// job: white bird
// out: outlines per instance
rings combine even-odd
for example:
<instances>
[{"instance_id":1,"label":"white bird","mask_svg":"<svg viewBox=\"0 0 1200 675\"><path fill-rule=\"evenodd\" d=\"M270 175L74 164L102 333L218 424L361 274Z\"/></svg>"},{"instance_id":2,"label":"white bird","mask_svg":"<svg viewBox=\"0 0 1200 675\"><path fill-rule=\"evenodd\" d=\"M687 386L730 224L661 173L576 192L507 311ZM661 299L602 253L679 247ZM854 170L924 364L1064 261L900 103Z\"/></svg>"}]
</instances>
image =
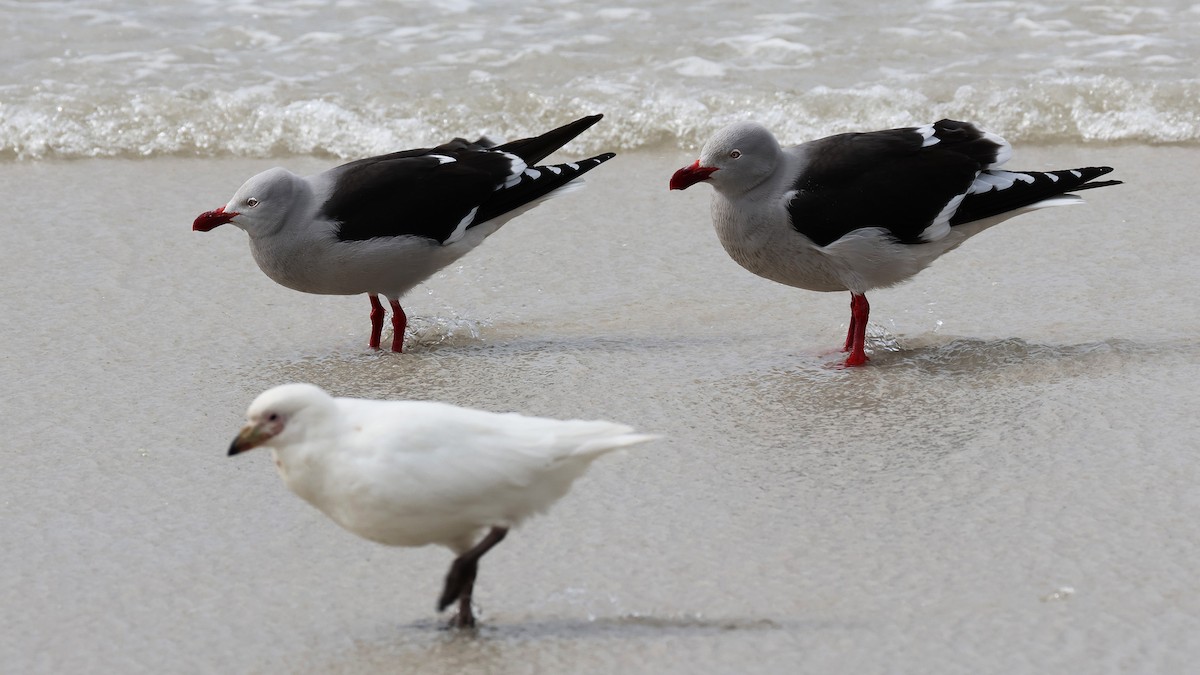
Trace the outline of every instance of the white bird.
<instances>
[{"instance_id":1,"label":"white bird","mask_svg":"<svg viewBox=\"0 0 1200 675\"><path fill-rule=\"evenodd\" d=\"M192 230L206 232L228 222L247 232L254 260L268 277L286 287L307 293L342 295L368 294L372 309L370 347L378 350L385 312L378 296L388 299L392 311L393 351L401 352L407 318L398 300L415 286L472 250L508 221L551 197L567 193L583 185L576 179L615 155L606 153L577 162L540 166L535 165L601 119L602 115L585 117L541 135L498 145L484 138L471 142L458 138L437 147L402 151L355 161L309 177L300 177L282 168L269 169L247 180L227 204L196 217Z\"/></svg>"},{"instance_id":2,"label":"white bird","mask_svg":"<svg viewBox=\"0 0 1200 675\"><path fill-rule=\"evenodd\" d=\"M1002 138L969 123L943 120L925 126L831 136L783 149L770 131L754 122L737 122L716 133L704 146L698 160L674 173L669 188L681 190L704 180L713 186L712 219L722 246L737 263L757 275L787 285L815 291L850 291L852 315L843 351L849 352L844 366L866 364L865 339L869 307L864 293L906 280L972 236L1008 218L1040 208L1083 203L1081 198L1068 192L1119 184L1115 181L1089 182L1113 170L1107 166L1045 172L998 170L1012 155L1011 146Z\"/></svg>"},{"instance_id":3,"label":"white bird","mask_svg":"<svg viewBox=\"0 0 1200 675\"><path fill-rule=\"evenodd\" d=\"M261 446L270 448L279 474L290 489L348 531L384 545L414 547L435 544L450 548L457 556L448 572L438 606L439 612L458 600L459 610L450 625L467 628L475 623L471 600L479 559L526 518L545 511L564 495L595 459L609 452L656 438L621 424L602 421L570 421L495 413L426 401L382 401L334 397L312 384L286 384L262 392L247 410L247 423L229 447L230 456Z\"/></svg>"}]
</instances>

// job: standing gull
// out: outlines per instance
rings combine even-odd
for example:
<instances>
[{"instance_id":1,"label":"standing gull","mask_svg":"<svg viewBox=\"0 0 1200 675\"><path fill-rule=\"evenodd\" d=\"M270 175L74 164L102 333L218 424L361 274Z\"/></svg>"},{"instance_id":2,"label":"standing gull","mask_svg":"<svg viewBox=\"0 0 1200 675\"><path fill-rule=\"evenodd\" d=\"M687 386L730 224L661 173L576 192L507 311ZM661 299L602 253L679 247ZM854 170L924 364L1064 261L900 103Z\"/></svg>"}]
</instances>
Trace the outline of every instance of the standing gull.
<instances>
[{"instance_id":1,"label":"standing gull","mask_svg":"<svg viewBox=\"0 0 1200 675\"><path fill-rule=\"evenodd\" d=\"M583 183L574 180L614 156L609 152L576 162L539 166L535 165L601 119L602 115L585 117L541 135L498 145L484 138L471 142L458 138L437 147L402 151L355 161L305 178L281 168L268 169L245 182L227 204L196 217L192 230L206 232L229 222L247 231L253 256L264 273L282 286L308 293L343 295L368 294L372 308L370 348L379 349L385 311L378 296L386 297L392 309L393 351L401 352L408 319L398 301L406 292L476 247L506 222L551 197L567 193Z\"/></svg>"},{"instance_id":2,"label":"standing gull","mask_svg":"<svg viewBox=\"0 0 1200 675\"><path fill-rule=\"evenodd\" d=\"M1113 170L1108 166L1044 172L999 170L1012 154L1011 146L1002 138L967 122L943 120L929 125L864 133L841 134L783 149L769 130L754 122L735 123L718 132L705 145L698 160L674 173L669 188L681 190L704 180L713 185L712 219L721 243L733 260L757 275L787 285L815 291L851 291L851 319L843 351L849 352L844 366L866 364L865 339L869 307L864 293L904 281L982 230L1017 215L1040 208L1083 203L1081 198L1068 192L1120 184L1116 181L1089 182Z\"/></svg>"},{"instance_id":3,"label":"standing gull","mask_svg":"<svg viewBox=\"0 0 1200 675\"><path fill-rule=\"evenodd\" d=\"M260 446L271 448L275 463L287 487L346 529L366 539L387 545L416 547L435 543L451 549L457 556L450 568L438 604L439 612L457 601L459 606L451 626L470 627L476 622L470 605L479 558L504 538L510 528L545 510L566 494L572 484L600 455L656 438L620 424L601 421L569 421L495 413L424 401L381 401L332 397L312 384L286 384L263 392L249 405L247 423L230 446L229 456Z\"/></svg>"}]
</instances>

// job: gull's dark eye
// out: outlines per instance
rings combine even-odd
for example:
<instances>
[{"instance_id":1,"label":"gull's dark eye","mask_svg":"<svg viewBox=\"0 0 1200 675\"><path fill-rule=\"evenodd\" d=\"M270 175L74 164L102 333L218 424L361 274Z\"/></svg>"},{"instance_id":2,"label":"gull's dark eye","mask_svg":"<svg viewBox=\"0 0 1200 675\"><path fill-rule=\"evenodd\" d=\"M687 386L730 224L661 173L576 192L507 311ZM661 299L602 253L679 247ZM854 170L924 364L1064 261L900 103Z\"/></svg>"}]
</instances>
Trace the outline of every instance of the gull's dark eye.
<instances>
[{"instance_id":1,"label":"gull's dark eye","mask_svg":"<svg viewBox=\"0 0 1200 675\"><path fill-rule=\"evenodd\" d=\"M267 421L272 422L278 421L279 417L279 414L273 412L267 415Z\"/></svg>"},{"instance_id":2,"label":"gull's dark eye","mask_svg":"<svg viewBox=\"0 0 1200 675\"><path fill-rule=\"evenodd\" d=\"M259 200L255 198L251 197L252 198L247 199L247 206L251 208L255 207L259 204Z\"/></svg>"},{"instance_id":3,"label":"gull's dark eye","mask_svg":"<svg viewBox=\"0 0 1200 675\"><path fill-rule=\"evenodd\" d=\"M738 159L742 154L740 150L734 149L729 153L729 157L733 159Z\"/></svg>"}]
</instances>

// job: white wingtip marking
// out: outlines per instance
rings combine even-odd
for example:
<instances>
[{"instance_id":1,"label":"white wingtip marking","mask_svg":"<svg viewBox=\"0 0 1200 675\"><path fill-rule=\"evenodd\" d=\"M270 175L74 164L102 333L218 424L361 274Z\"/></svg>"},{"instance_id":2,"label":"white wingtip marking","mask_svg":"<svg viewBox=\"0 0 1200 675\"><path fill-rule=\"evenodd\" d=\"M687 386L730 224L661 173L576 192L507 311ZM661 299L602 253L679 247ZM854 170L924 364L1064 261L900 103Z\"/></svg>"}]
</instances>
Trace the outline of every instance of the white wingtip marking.
<instances>
[{"instance_id":1,"label":"white wingtip marking","mask_svg":"<svg viewBox=\"0 0 1200 675\"><path fill-rule=\"evenodd\" d=\"M935 127L931 124L918 127L915 129L923 138L922 147L928 147L936 144L940 142L940 139L935 136Z\"/></svg>"},{"instance_id":2,"label":"white wingtip marking","mask_svg":"<svg viewBox=\"0 0 1200 675\"><path fill-rule=\"evenodd\" d=\"M440 164L452 163L456 161L454 158L448 156L440 155L429 155L429 156L438 160Z\"/></svg>"},{"instance_id":3,"label":"white wingtip marking","mask_svg":"<svg viewBox=\"0 0 1200 675\"><path fill-rule=\"evenodd\" d=\"M519 183L523 174L529 166L521 158L511 153L503 152L501 154L508 158L511 164L510 169L510 173L504 183L496 188L497 189L512 187Z\"/></svg>"},{"instance_id":4,"label":"white wingtip marking","mask_svg":"<svg viewBox=\"0 0 1200 675\"><path fill-rule=\"evenodd\" d=\"M974 194L986 192L994 189L999 190L1009 189L1018 180L1027 183L1033 183L1036 179L1029 174L1006 171L986 171L979 173L966 194Z\"/></svg>"},{"instance_id":5,"label":"white wingtip marking","mask_svg":"<svg viewBox=\"0 0 1200 675\"><path fill-rule=\"evenodd\" d=\"M455 229L447 239L443 242L443 246L451 244L462 238L465 234L466 230L473 221L480 206L476 206L459 222Z\"/></svg>"},{"instance_id":6,"label":"white wingtip marking","mask_svg":"<svg viewBox=\"0 0 1200 675\"><path fill-rule=\"evenodd\" d=\"M940 240L949 234L951 230L949 222L961 204L963 200L968 193L962 193L951 199L943 208L927 228L920 235L922 240L929 242Z\"/></svg>"},{"instance_id":7,"label":"white wingtip marking","mask_svg":"<svg viewBox=\"0 0 1200 675\"><path fill-rule=\"evenodd\" d=\"M982 133L983 138L1000 146L998 149L995 161L983 168L989 169L1001 166L1008 161L1012 157L1013 151L1011 146L1003 137L983 129L976 128Z\"/></svg>"},{"instance_id":8,"label":"white wingtip marking","mask_svg":"<svg viewBox=\"0 0 1200 675\"><path fill-rule=\"evenodd\" d=\"M1077 178L1078 178L1082 177L1082 173L1080 171L1076 170L1070 170L1070 173Z\"/></svg>"}]
</instances>

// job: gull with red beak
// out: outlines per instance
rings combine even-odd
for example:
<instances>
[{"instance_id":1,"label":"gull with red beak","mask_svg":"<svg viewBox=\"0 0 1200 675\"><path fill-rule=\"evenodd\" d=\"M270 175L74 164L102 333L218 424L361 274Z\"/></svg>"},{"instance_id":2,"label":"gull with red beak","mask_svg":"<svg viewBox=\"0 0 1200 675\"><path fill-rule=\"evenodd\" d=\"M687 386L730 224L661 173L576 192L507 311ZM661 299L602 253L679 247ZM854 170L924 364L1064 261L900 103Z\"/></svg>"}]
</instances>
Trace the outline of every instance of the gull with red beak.
<instances>
[{"instance_id":1,"label":"gull with red beak","mask_svg":"<svg viewBox=\"0 0 1200 675\"><path fill-rule=\"evenodd\" d=\"M426 401L381 401L333 397L312 384L286 384L263 392L249 406L246 424L228 449L231 456L258 447L270 448L278 471L288 488L350 532L384 545L412 547L438 544L456 553L437 605L439 612L457 601L459 611L450 624L456 627L473 627L472 595L480 557L505 538L508 531L534 514L544 512L567 493L573 482L601 455L654 439L625 425L601 421L560 420L489 412Z\"/></svg>"},{"instance_id":2,"label":"gull with red beak","mask_svg":"<svg viewBox=\"0 0 1200 675\"><path fill-rule=\"evenodd\" d=\"M1080 204L1083 200L1069 192L1114 185L1121 181L1090 182L1112 171L1109 166L1053 171L1010 171L998 169L1012 154L1011 146L1002 138L970 123L943 120L923 126L837 135L786 148L761 124L740 121L721 130L705 144L697 161L675 172L670 181L671 190L681 190L705 181L713 186L712 219L722 246L737 263L757 275L776 282L812 291L850 291L852 314L843 351L848 352L843 366L862 366L869 360L864 347L869 310L865 292L903 282L976 234L1011 217L1045 207Z\"/></svg>"},{"instance_id":3,"label":"gull with red beak","mask_svg":"<svg viewBox=\"0 0 1200 675\"><path fill-rule=\"evenodd\" d=\"M372 308L370 348L379 349L385 312L379 297L387 298L392 310L392 351L402 352L407 316L398 301L408 291L475 248L508 221L550 198L581 188L580 177L615 155L606 153L572 163L536 165L602 118L595 114L534 137L497 145L485 138L472 142L459 138L437 147L403 151L356 161L304 178L282 168L273 168L248 179L227 204L196 217L192 230L207 232L228 222L246 231L254 259L266 275L283 286L306 293L344 295L367 294Z\"/></svg>"}]
</instances>

